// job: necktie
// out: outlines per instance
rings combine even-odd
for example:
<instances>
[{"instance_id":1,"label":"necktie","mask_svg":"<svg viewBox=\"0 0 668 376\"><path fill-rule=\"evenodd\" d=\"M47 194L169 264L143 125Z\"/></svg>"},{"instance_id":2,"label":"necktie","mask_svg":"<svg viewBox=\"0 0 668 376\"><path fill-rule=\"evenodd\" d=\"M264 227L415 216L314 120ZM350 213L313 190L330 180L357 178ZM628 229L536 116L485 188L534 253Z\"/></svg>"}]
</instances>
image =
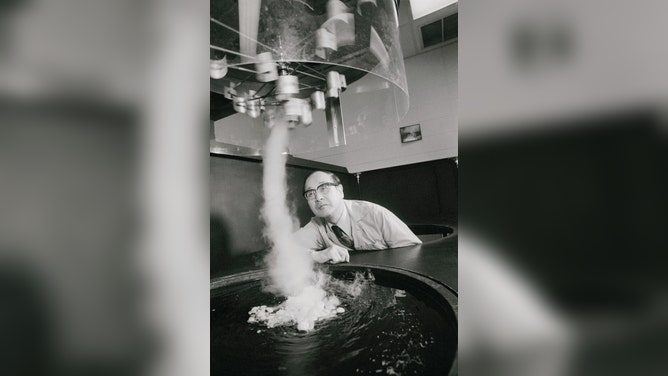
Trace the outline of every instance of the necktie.
<instances>
[{"instance_id":1,"label":"necktie","mask_svg":"<svg viewBox=\"0 0 668 376\"><path fill-rule=\"evenodd\" d=\"M333 224L332 229L333 231L342 244L346 247L350 249L354 250L354 243L350 236L349 236L339 227Z\"/></svg>"}]
</instances>

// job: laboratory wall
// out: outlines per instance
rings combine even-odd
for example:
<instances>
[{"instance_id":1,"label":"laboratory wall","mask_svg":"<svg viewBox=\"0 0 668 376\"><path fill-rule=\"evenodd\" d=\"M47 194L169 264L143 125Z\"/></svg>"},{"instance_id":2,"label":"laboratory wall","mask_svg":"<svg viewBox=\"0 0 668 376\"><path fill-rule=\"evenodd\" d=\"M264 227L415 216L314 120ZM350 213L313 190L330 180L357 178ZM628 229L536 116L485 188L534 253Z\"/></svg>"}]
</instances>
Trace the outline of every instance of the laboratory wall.
<instances>
[{"instance_id":1,"label":"laboratory wall","mask_svg":"<svg viewBox=\"0 0 668 376\"><path fill-rule=\"evenodd\" d=\"M371 137L366 137L364 142L356 142L354 135L348 135L348 145L302 153L294 153L299 157L346 167L351 172L360 172L457 156L458 123L457 118L458 94L458 44L457 42L405 59L405 64L410 100L410 108L405 117L399 122L388 121L388 118L365 118L365 122L385 122L376 126L372 124L366 126L379 130ZM422 140L402 143L400 136L400 127L415 124L420 124ZM342 100L343 111L363 113L364 104L353 101L345 101L345 95ZM347 123L347 135L355 124Z\"/></svg>"},{"instance_id":2,"label":"laboratory wall","mask_svg":"<svg viewBox=\"0 0 668 376\"><path fill-rule=\"evenodd\" d=\"M454 225L457 223L458 175L457 165L454 159L441 159L432 161L394 167L367 172L360 174L360 195L362 199L372 201L388 208L409 225L422 224Z\"/></svg>"}]
</instances>

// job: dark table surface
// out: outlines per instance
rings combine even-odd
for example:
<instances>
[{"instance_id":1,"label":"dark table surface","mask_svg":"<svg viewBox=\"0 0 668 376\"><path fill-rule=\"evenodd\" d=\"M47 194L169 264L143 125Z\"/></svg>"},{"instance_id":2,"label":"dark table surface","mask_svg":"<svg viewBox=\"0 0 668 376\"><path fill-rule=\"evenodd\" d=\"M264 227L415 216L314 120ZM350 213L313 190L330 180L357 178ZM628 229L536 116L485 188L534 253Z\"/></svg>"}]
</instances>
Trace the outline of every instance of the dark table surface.
<instances>
[{"instance_id":1,"label":"dark table surface","mask_svg":"<svg viewBox=\"0 0 668 376\"><path fill-rule=\"evenodd\" d=\"M420 245L382 250L364 251L350 251L350 265L386 266L403 269L423 275L447 285L455 293L458 288L457 282L458 278L457 272L458 270L457 237L455 234L440 239L426 242ZM212 275L212 279L230 275L264 268L263 259L265 252L258 253L241 257L231 260L224 265L222 272Z\"/></svg>"},{"instance_id":2,"label":"dark table surface","mask_svg":"<svg viewBox=\"0 0 668 376\"><path fill-rule=\"evenodd\" d=\"M458 299L456 295L457 290L458 270L457 236L456 231L452 235L436 240L424 242L420 245L382 250L366 251L351 251L349 265L356 266L379 266L403 269L420 274L447 286L451 293L446 297L456 316L458 309ZM264 269L263 257L267 254L263 252L258 252L241 258L237 258L225 264L222 272L211 276L212 281L219 277L224 277L239 273ZM448 375L452 376L457 375L457 359Z\"/></svg>"},{"instance_id":3,"label":"dark table surface","mask_svg":"<svg viewBox=\"0 0 668 376\"><path fill-rule=\"evenodd\" d=\"M445 238L424 243L420 245L382 250L366 251L361 252L357 251L351 252L350 264L389 266L403 269L418 273L438 281L446 285L456 293L458 287L457 284L457 236L450 236Z\"/></svg>"}]
</instances>

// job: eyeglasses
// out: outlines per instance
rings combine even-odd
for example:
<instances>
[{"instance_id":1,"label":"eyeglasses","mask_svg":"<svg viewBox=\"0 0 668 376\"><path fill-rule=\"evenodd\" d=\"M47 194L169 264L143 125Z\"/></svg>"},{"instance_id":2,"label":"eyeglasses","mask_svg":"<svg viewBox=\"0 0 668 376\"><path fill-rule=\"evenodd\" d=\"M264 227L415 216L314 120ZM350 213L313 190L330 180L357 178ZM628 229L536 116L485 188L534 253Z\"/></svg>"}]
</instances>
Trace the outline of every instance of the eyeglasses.
<instances>
[{"instance_id":1,"label":"eyeglasses","mask_svg":"<svg viewBox=\"0 0 668 376\"><path fill-rule=\"evenodd\" d=\"M319 195L324 195L328 193L329 193L331 187L339 185L340 184L327 182L323 183L316 187L316 189L311 189L304 192L304 196L308 201L312 201L315 200L316 196L316 190Z\"/></svg>"}]
</instances>

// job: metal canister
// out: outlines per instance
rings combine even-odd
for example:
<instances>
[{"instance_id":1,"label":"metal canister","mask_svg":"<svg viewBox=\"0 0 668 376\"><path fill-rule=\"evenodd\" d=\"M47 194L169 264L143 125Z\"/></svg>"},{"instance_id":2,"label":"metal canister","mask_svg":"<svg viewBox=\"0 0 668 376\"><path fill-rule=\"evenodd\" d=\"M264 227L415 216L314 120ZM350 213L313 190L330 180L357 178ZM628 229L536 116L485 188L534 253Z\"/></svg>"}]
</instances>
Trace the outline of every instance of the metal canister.
<instances>
[{"instance_id":1,"label":"metal canister","mask_svg":"<svg viewBox=\"0 0 668 376\"><path fill-rule=\"evenodd\" d=\"M274 81L279 78L276 64L273 60L272 56L270 52L263 52L256 56L257 59L255 65L256 77L258 81L263 82L267 82Z\"/></svg>"},{"instance_id":2,"label":"metal canister","mask_svg":"<svg viewBox=\"0 0 668 376\"><path fill-rule=\"evenodd\" d=\"M303 109L302 104L303 100L296 98L291 98L283 103L283 107L285 114L285 119L290 122L294 122L294 123L298 122L302 115Z\"/></svg>"},{"instance_id":3,"label":"metal canister","mask_svg":"<svg viewBox=\"0 0 668 376\"><path fill-rule=\"evenodd\" d=\"M312 122L313 119L312 114L312 110L311 106L307 101L303 100L302 101L302 113L300 119L301 124L305 127L309 126Z\"/></svg>"},{"instance_id":4,"label":"metal canister","mask_svg":"<svg viewBox=\"0 0 668 376\"><path fill-rule=\"evenodd\" d=\"M281 101L290 99L293 96L299 93L298 78L297 76L289 75L283 75L278 77L278 80L276 84L276 98Z\"/></svg>"},{"instance_id":5,"label":"metal canister","mask_svg":"<svg viewBox=\"0 0 668 376\"><path fill-rule=\"evenodd\" d=\"M255 118L259 117L261 111L260 108L260 99L256 99L247 102L247 115L251 117L251 118Z\"/></svg>"},{"instance_id":6,"label":"metal canister","mask_svg":"<svg viewBox=\"0 0 668 376\"><path fill-rule=\"evenodd\" d=\"M260 114L261 99L255 96L256 91L250 89L246 97L247 107L247 115L252 118L257 118Z\"/></svg>"},{"instance_id":7,"label":"metal canister","mask_svg":"<svg viewBox=\"0 0 668 376\"><path fill-rule=\"evenodd\" d=\"M214 79L221 79L227 74L228 70L227 60L226 56L219 60L210 60L210 77Z\"/></svg>"},{"instance_id":8,"label":"metal canister","mask_svg":"<svg viewBox=\"0 0 668 376\"><path fill-rule=\"evenodd\" d=\"M327 98L338 98L341 85L340 80L340 76L338 72L334 71L327 72Z\"/></svg>"},{"instance_id":9,"label":"metal canister","mask_svg":"<svg viewBox=\"0 0 668 376\"><path fill-rule=\"evenodd\" d=\"M246 113L247 109L247 106L245 98L241 96L235 96L233 100L233 107L236 112L241 113Z\"/></svg>"},{"instance_id":10,"label":"metal canister","mask_svg":"<svg viewBox=\"0 0 668 376\"><path fill-rule=\"evenodd\" d=\"M311 99L313 108L319 110L324 110L326 106L325 96L324 92L320 91L314 91L311 95Z\"/></svg>"}]
</instances>

